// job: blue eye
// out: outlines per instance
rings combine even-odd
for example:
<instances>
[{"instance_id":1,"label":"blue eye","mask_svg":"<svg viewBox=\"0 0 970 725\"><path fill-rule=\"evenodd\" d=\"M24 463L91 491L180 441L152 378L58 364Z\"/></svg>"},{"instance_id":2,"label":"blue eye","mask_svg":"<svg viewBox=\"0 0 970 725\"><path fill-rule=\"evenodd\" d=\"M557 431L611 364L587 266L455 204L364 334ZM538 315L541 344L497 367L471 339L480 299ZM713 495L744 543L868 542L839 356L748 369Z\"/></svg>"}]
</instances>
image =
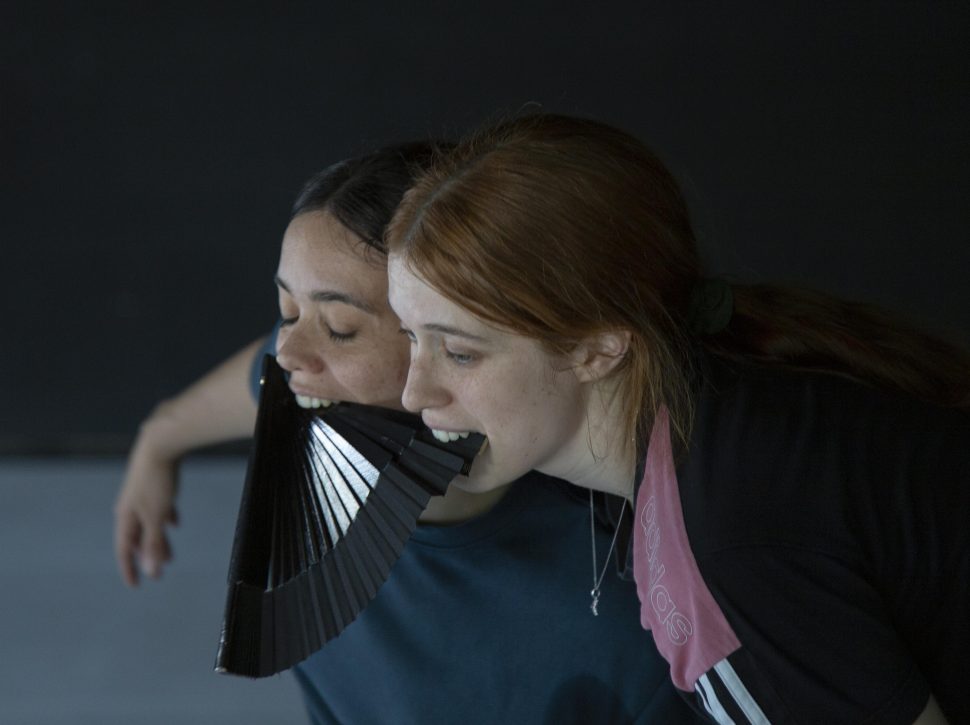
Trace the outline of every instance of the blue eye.
<instances>
[{"instance_id":1,"label":"blue eye","mask_svg":"<svg viewBox=\"0 0 970 725\"><path fill-rule=\"evenodd\" d=\"M463 366L469 364L474 360L474 356L470 354L455 353L446 349L445 352L448 358L452 360L456 365Z\"/></svg>"},{"instance_id":2,"label":"blue eye","mask_svg":"<svg viewBox=\"0 0 970 725\"><path fill-rule=\"evenodd\" d=\"M401 327L398 332L406 336L412 344L416 342L416 337L412 330Z\"/></svg>"}]
</instances>

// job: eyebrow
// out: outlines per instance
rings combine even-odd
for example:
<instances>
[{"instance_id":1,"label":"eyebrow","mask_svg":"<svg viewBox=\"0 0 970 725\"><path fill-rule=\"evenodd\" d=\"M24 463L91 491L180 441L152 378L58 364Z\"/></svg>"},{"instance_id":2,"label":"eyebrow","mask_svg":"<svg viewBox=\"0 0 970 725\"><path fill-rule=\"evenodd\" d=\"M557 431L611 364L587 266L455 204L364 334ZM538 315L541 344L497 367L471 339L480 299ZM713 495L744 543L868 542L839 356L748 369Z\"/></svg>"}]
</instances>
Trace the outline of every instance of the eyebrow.
<instances>
[{"instance_id":1,"label":"eyebrow","mask_svg":"<svg viewBox=\"0 0 970 725\"><path fill-rule=\"evenodd\" d=\"M357 308L367 313L372 314L376 313L373 306L357 297L346 293L333 290L315 290L308 295L313 302L340 302ZM278 276L274 276L274 281L276 285L292 295L292 292L287 284Z\"/></svg>"},{"instance_id":2,"label":"eyebrow","mask_svg":"<svg viewBox=\"0 0 970 725\"><path fill-rule=\"evenodd\" d=\"M422 329L438 332L443 334L455 336L479 342L487 342L487 338L467 332L460 329L440 324L432 323L430 324L422 325Z\"/></svg>"}]
</instances>

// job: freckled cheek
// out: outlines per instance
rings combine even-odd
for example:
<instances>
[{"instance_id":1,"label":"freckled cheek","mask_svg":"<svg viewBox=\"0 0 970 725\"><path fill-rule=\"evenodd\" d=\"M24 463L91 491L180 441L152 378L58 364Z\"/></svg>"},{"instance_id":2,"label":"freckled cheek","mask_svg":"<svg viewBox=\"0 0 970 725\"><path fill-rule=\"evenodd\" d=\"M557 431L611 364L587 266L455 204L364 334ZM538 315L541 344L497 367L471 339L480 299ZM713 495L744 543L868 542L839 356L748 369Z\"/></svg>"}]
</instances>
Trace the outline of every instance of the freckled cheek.
<instances>
[{"instance_id":1,"label":"freckled cheek","mask_svg":"<svg viewBox=\"0 0 970 725\"><path fill-rule=\"evenodd\" d=\"M398 399L402 393L407 373L406 360L401 364L394 364L394 360L387 360L382 365L369 362L351 366L346 370L345 383L346 387L353 392L356 398L362 402L385 402Z\"/></svg>"},{"instance_id":2,"label":"freckled cheek","mask_svg":"<svg viewBox=\"0 0 970 725\"><path fill-rule=\"evenodd\" d=\"M402 392L408 376L410 361L410 345L408 344L402 347L397 358L397 373L396 380Z\"/></svg>"},{"instance_id":3,"label":"freckled cheek","mask_svg":"<svg viewBox=\"0 0 970 725\"><path fill-rule=\"evenodd\" d=\"M482 406L477 413L478 420L482 421L489 433L510 458L520 461L527 459L544 434L543 415L546 411L540 401L531 396L527 387L523 388L512 386L506 395L477 398Z\"/></svg>"},{"instance_id":4,"label":"freckled cheek","mask_svg":"<svg viewBox=\"0 0 970 725\"><path fill-rule=\"evenodd\" d=\"M373 374L380 376L381 384L395 384L402 392L407 378L410 361L410 344L407 338L397 332L399 326L395 325L392 333L388 332L384 338L382 344L376 345L365 359L381 361L376 367L380 368L378 372ZM394 344L388 344L387 339L392 340Z\"/></svg>"}]
</instances>

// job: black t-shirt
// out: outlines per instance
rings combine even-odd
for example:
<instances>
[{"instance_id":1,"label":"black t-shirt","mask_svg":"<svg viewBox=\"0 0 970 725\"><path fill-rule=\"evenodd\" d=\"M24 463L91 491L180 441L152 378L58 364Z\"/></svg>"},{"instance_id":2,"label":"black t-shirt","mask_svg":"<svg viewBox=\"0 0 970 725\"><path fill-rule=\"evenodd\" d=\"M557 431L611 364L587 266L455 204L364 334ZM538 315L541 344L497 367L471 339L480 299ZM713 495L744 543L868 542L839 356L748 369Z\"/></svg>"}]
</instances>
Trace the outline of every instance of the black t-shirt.
<instances>
[{"instance_id":1,"label":"black t-shirt","mask_svg":"<svg viewBox=\"0 0 970 725\"><path fill-rule=\"evenodd\" d=\"M970 663L970 415L927 405L833 376L735 365L704 357L701 389L688 453L679 456L672 444L665 410L656 420L638 493L634 527L633 554L642 617L671 666L673 681L718 722L912 723L932 693L951 722L970 722L970 691L964 683Z\"/></svg>"}]
</instances>

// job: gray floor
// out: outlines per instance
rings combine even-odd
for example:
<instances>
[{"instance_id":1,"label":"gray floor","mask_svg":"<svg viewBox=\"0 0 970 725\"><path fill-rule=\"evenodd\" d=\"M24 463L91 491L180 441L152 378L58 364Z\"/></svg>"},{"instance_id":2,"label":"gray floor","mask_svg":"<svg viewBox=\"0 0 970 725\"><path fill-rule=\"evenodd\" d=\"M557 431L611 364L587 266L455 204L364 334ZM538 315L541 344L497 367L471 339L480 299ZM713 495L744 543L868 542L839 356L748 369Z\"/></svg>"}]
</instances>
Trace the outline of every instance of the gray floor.
<instances>
[{"instance_id":1,"label":"gray floor","mask_svg":"<svg viewBox=\"0 0 970 725\"><path fill-rule=\"evenodd\" d=\"M14 725L87 725L201 723L211 724L306 723L297 686L289 674L256 681L215 674L212 669L224 602L226 572L245 463L238 459L191 460L185 468L180 498L181 523L173 538L176 560L160 581L144 583L138 590L127 590L116 574L112 546L112 505L124 463L120 460L0 461L0 570L3 586L0 596L0 723Z\"/></svg>"}]
</instances>

